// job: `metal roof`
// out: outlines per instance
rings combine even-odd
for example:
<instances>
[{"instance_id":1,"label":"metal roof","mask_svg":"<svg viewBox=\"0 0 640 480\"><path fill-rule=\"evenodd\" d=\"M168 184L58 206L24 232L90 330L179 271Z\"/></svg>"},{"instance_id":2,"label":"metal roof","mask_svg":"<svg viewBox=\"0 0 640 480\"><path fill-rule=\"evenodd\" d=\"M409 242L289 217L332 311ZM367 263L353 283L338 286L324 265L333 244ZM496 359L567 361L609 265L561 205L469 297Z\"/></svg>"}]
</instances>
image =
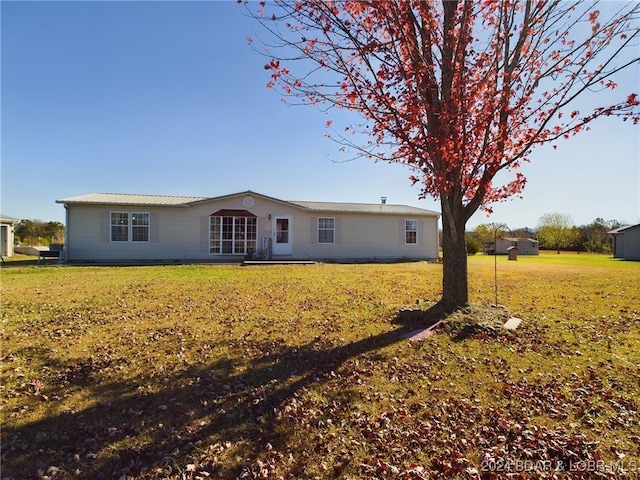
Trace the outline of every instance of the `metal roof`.
<instances>
[{"instance_id":1,"label":"metal roof","mask_svg":"<svg viewBox=\"0 0 640 480\"><path fill-rule=\"evenodd\" d=\"M440 216L438 212L406 205L388 204L347 203L341 202L286 201L249 191L216 197L198 197L134 194L95 193L59 199L55 203L67 204L104 205L133 205L156 206L188 206L199 202L220 200L235 196L246 195L254 195L267 199L292 205L310 211L333 213L394 214Z\"/></svg>"},{"instance_id":2,"label":"metal roof","mask_svg":"<svg viewBox=\"0 0 640 480\"><path fill-rule=\"evenodd\" d=\"M0 222L5 223L17 223L21 220L12 217L0 214Z\"/></svg>"},{"instance_id":3,"label":"metal roof","mask_svg":"<svg viewBox=\"0 0 640 480\"><path fill-rule=\"evenodd\" d=\"M55 203L72 204L98 204L121 205L169 206L185 206L209 199L206 197L193 197L179 196L157 195L133 194L92 193L90 194L60 199Z\"/></svg>"},{"instance_id":4,"label":"metal roof","mask_svg":"<svg viewBox=\"0 0 640 480\"><path fill-rule=\"evenodd\" d=\"M429 210L405 205L387 204L344 203L336 202L322 202L300 201L289 201L289 203L296 205L308 210L323 212L348 213L391 214L418 215L424 215L439 216L439 213Z\"/></svg>"},{"instance_id":5,"label":"metal roof","mask_svg":"<svg viewBox=\"0 0 640 480\"><path fill-rule=\"evenodd\" d=\"M538 240L530 238L531 237L500 237L503 239L509 241L519 241L528 240L534 242L538 242Z\"/></svg>"},{"instance_id":6,"label":"metal roof","mask_svg":"<svg viewBox=\"0 0 640 480\"><path fill-rule=\"evenodd\" d=\"M607 232L607 233L615 235L618 234L622 233L627 230L633 228L640 227L640 223L636 225L630 225L622 226Z\"/></svg>"}]
</instances>

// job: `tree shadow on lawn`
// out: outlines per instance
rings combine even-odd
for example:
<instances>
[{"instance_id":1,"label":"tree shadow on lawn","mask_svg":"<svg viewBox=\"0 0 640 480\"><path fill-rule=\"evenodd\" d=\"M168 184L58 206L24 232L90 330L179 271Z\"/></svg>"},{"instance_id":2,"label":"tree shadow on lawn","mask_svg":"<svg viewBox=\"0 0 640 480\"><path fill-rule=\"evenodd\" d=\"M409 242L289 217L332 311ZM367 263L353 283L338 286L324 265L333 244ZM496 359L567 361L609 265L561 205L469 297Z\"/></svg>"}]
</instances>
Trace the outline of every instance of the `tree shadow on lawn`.
<instances>
[{"instance_id":1,"label":"tree shadow on lawn","mask_svg":"<svg viewBox=\"0 0 640 480\"><path fill-rule=\"evenodd\" d=\"M2 476L17 480L23 478L75 478L108 479L130 477L146 478L177 475L190 464L198 471L204 471L218 478L236 478L254 469L262 468L260 458L267 450L285 446L293 430L279 427L279 411L301 391L312 384L330 381L332 373L348 360L366 353L378 350L405 339L407 333L419 327L426 328L447 314L437 306L425 311L402 311L392 321L398 328L348 344L336 346L320 337L299 347L271 343L260 345L261 355L247 360L241 358L220 360L214 363L191 365L162 379L154 378L155 387L146 389L150 378L138 378L104 383L91 375L65 379L65 386L56 385L53 391L42 391L50 397L64 397L64 388L86 389L95 405L82 411L60 411L56 400L49 401L52 413L41 420L16 428L5 428L3 433Z\"/></svg>"}]
</instances>

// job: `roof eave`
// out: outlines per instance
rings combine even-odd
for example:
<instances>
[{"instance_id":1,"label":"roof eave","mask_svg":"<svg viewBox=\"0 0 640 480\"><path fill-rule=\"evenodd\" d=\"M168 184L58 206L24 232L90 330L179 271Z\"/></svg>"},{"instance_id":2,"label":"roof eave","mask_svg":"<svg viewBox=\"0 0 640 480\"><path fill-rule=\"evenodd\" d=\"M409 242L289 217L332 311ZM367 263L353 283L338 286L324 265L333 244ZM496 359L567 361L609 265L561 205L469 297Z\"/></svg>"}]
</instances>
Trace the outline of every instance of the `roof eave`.
<instances>
[{"instance_id":1,"label":"roof eave","mask_svg":"<svg viewBox=\"0 0 640 480\"><path fill-rule=\"evenodd\" d=\"M200 201L187 203L177 204L166 203L162 204L156 203L127 202L118 202L116 201L112 202L72 201L66 201L62 200L56 200L55 203L66 205L97 206L119 206L154 207L187 208L195 204L200 203Z\"/></svg>"}]
</instances>

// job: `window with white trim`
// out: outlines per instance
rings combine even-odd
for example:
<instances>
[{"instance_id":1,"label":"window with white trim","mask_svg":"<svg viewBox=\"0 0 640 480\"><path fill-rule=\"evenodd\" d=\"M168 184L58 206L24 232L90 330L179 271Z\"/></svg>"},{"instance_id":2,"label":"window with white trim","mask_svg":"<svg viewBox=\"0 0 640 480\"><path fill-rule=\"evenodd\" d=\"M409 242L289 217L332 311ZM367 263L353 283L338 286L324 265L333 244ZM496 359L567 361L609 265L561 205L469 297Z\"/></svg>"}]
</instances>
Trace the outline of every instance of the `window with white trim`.
<instances>
[{"instance_id":1,"label":"window with white trim","mask_svg":"<svg viewBox=\"0 0 640 480\"><path fill-rule=\"evenodd\" d=\"M317 234L318 243L323 244L331 244L335 243L335 219L331 217L319 217L318 220L318 236Z\"/></svg>"},{"instance_id":2,"label":"window with white trim","mask_svg":"<svg viewBox=\"0 0 640 480\"><path fill-rule=\"evenodd\" d=\"M110 217L110 238L111 242L149 242L150 214L145 212L111 212Z\"/></svg>"},{"instance_id":3,"label":"window with white trim","mask_svg":"<svg viewBox=\"0 0 640 480\"><path fill-rule=\"evenodd\" d=\"M405 244L417 244L418 224L418 220L409 219L411 220L405 220Z\"/></svg>"},{"instance_id":4,"label":"window with white trim","mask_svg":"<svg viewBox=\"0 0 640 480\"><path fill-rule=\"evenodd\" d=\"M215 254L246 254L250 251L255 252L257 243L257 217L230 216L210 216L210 253Z\"/></svg>"}]
</instances>

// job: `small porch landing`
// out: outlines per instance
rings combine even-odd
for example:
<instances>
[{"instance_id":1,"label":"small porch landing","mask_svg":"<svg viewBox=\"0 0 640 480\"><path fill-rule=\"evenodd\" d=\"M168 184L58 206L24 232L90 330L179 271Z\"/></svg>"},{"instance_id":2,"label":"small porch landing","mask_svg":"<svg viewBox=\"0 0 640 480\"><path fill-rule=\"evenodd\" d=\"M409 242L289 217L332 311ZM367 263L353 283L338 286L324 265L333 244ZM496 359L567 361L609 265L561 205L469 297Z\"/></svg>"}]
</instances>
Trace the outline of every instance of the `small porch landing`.
<instances>
[{"instance_id":1,"label":"small porch landing","mask_svg":"<svg viewBox=\"0 0 640 480\"><path fill-rule=\"evenodd\" d=\"M314 261L298 260L275 259L273 260L247 260L243 261L242 265L249 265L247 266L256 265L312 265L318 263Z\"/></svg>"}]
</instances>

